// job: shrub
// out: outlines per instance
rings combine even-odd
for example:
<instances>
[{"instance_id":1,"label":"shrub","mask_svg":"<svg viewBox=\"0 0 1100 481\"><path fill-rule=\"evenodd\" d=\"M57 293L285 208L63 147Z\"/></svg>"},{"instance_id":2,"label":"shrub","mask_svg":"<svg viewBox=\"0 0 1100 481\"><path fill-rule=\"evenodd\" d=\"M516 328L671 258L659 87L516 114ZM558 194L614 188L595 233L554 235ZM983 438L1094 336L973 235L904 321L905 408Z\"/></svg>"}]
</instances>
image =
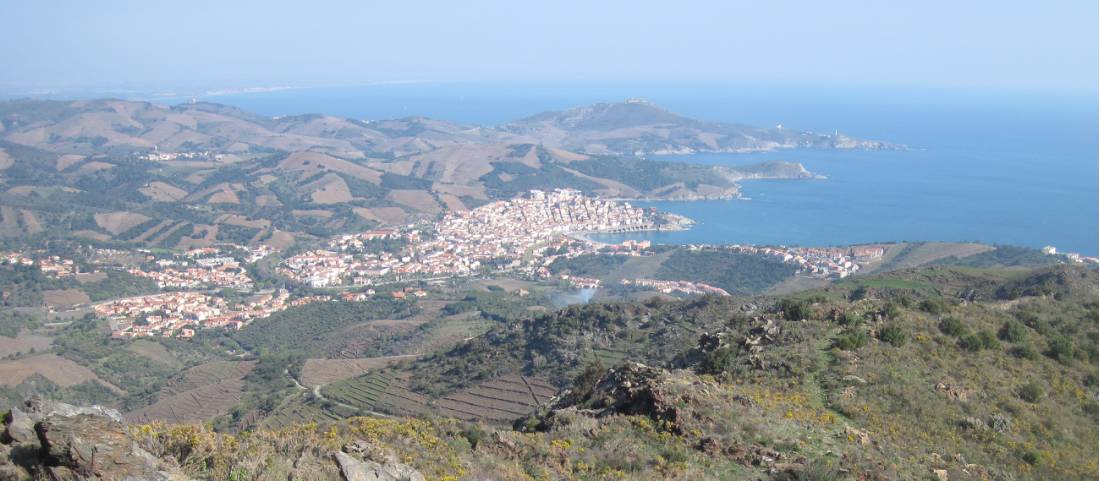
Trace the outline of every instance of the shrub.
<instances>
[{"instance_id":1,"label":"shrub","mask_svg":"<svg viewBox=\"0 0 1100 481\"><path fill-rule=\"evenodd\" d=\"M852 311L847 311L839 320L840 324L851 327L855 327L860 325L863 321L863 317L859 315Z\"/></svg>"},{"instance_id":2,"label":"shrub","mask_svg":"<svg viewBox=\"0 0 1100 481\"><path fill-rule=\"evenodd\" d=\"M1047 356L1064 363L1072 359L1074 355L1074 346L1068 337L1057 337L1048 341L1048 347Z\"/></svg>"},{"instance_id":3,"label":"shrub","mask_svg":"<svg viewBox=\"0 0 1100 481\"><path fill-rule=\"evenodd\" d=\"M1023 341L1026 336L1026 328L1020 323L1016 321L1010 320L1003 324L998 333L998 337L1002 340L1007 342L1016 343Z\"/></svg>"},{"instance_id":4,"label":"shrub","mask_svg":"<svg viewBox=\"0 0 1100 481\"><path fill-rule=\"evenodd\" d=\"M860 285L851 292L848 298L853 301L863 300L863 299L867 298L870 293L868 288L864 285Z\"/></svg>"},{"instance_id":5,"label":"shrub","mask_svg":"<svg viewBox=\"0 0 1100 481\"><path fill-rule=\"evenodd\" d=\"M977 334L981 349L994 349L999 348L1000 345L995 334L990 329L980 329Z\"/></svg>"},{"instance_id":6,"label":"shrub","mask_svg":"<svg viewBox=\"0 0 1100 481\"><path fill-rule=\"evenodd\" d=\"M838 348L838 349L850 351L858 349L866 345L870 337L863 331L852 328L848 328L839 335L834 341L834 347Z\"/></svg>"},{"instance_id":7,"label":"shrub","mask_svg":"<svg viewBox=\"0 0 1100 481\"><path fill-rule=\"evenodd\" d=\"M1037 384L1033 382L1030 382L1019 387L1017 391L1017 396L1024 401L1031 403L1037 403L1042 399L1045 394L1044 390Z\"/></svg>"},{"instance_id":8,"label":"shrub","mask_svg":"<svg viewBox=\"0 0 1100 481\"><path fill-rule=\"evenodd\" d=\"M966 328L958 318L952 317L945 317L939 324L939 330L944 334L955 337L960 337L966 333Z\"/></svg>"},{"instance_id":9,"label":"shrub","mask_svg":"<svg viewBox=\"0 0 1100 481\"><path fill-rule=\"evenodd\" d=\"M808 302L784 299L779 302L778 307L782 312L786 320L793 321L798 321L811 318L811 310Z\"/></svg>"},{"instance_id":10,"label":"shrub","mask_svg":"<svg viewBox=\"0 0 1100 481\"><path fill-rule=\"evenodd\" d=\"M607 371L598 357L595 361L588 363L585 367L574 379L572 384L571 395L574 402L581 402L589 397L602 377Z\"/></svg>"},{"instance_id":11,"label":"shrub","mask_svg":"<svg viewBox=\"0 0 1100 481\"><path fill-rule=\"evenodd\" d=\"M895 347L902 347L907 341L907 335L903 329L895 325L888 325L879 331L878 336L880 340L889 344Z\"/></svg>"},{"instance_id":12,"label":"shrub","mask_svg":"<svg viewBox=\"0 0 1100 481\"><path fill-rule=\"evenodd\" d=\"M833 481L841 479L845 479L842 473L834 463L821 459L816 459L795 470L788 470L780 472L775 479L782 481Z\"/></svg>"},{"instance_id":13,"label":"shrub","mask_svg":"<svg viewBox=\"0 0 1100 481\"><path fill-rule=\"evenodd\" d=\"M973 334L967 334L960 338L958 342L959 347L966 351L975 352L982 350L982 342L978 336Z\"/></svg>"},{"instance_id":14,"label":"shrub","mask_svg":"<svg viewBox=\"0 0 1100 481\"><path fill-rule=\"evenodd\" d=\"M972 352L976 352L985 349L994 349L1000 346L994 333L987 329L983 329L975 334L967 334L960 338L959 342L959 346L965 350Z\"/></svg>"},{"instance_id":15,"label":"shrub","mask_svg":"<svg viewBox=\"0 0 1100 481\"><path fill-rule=\"evenodd\" d=\"M488 437L488 434L482 426L474 424L468 426L464 429L461 432L462 437L466 439L472 449L476 449L478 445Z\"/></svg>"},{"instance_id":16,"label":"shrub","mask_svg":"<svg viewBox=\"0 0 1100 481\"><path fill-rule=\"evenodd\" d=\"M1039 356L1038 352L1029 344L1021 344L1011 348L1008 353L1015 357L1025 359L1034 360L1038 358Z\"/></svg>"},{"instance_id":17,"label":"shrub","mask_svg":"<svg viewBox=\"0 0 1100 481\"><path fill-rule=\"evenodd\" d=\"M700 373L716 375L723 373L736 361L736 353L734 349L728 346L724 346L709 352L704 353L703 358L699 365Z\"/></svg>"},{"instance_id":18,"label":"shrub","mask_svg":"<svg viewBox=\"0 0 1100 481\"><path fill-rule=\"evenodd\" d=\"M1040 455L1037 451L1031 450L1026 450L1021 452L1020 459L1029 465L1033 466L1038 464L1040 460Z\"/></svg>"},{"instance_id":19,"label":"shrub","mask_svg":"<svg viewBox=\"0 0 1100 481\"><path fill-rule=\"evenodd\" d=\"M942 299L936 298L929 298L931 299L926 299L920 303L919 307L921 310L931 314L941 314L947 311L947 304Z\"/></svg>"},{"instance_id":20,"label":"shrub","mask_svg":"<svg viewBox=\"0 0 1100 481\"><path fill-rule=\"evenodd\" d=\"M888 319L897 319L901 313L901 309L897 303L893 302L889 302L884 306L883 311Z\"/></svg>"}]
</instances>

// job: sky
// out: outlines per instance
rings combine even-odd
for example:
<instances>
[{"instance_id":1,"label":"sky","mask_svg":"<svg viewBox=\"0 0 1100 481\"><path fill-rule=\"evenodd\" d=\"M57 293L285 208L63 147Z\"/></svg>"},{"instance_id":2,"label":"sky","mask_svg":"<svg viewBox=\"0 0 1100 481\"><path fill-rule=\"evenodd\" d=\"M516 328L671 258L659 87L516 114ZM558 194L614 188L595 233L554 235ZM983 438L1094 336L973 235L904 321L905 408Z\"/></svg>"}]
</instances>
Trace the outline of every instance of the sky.
<instances>
[{"instance_id":1,"label":"sky","mask_svg":"<svg viewBox=\"0 0 1100 481\"><path fill-rule=\"evenodd\" d=\"M0 0L0 66L0 87L34 89L124 87L159 89L191 87L212 89L270 86L344 86L380 82L437 81L546 82L771 82L809 84L989 88L1096 94L1098 79L1098 1L928 0L907 2L830 0L680 1L559 0L550 2L421 0L202 1L40 0Z\"/></svg>"}]
</instances>

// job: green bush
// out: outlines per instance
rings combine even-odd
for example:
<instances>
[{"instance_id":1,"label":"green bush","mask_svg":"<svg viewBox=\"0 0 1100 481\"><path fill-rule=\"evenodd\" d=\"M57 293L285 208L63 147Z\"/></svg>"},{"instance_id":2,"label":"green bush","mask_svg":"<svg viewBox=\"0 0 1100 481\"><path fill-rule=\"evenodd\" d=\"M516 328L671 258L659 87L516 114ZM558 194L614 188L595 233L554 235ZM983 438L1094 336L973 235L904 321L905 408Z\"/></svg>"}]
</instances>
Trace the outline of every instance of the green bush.
<instances>
[{"instance_id":1,"label":"green bush","mask_svg":"<svg viewBox=\"0 0 1100 481\"><path fill-rule=\"evenodd\" d=\"M933 314L941 314L947 311L947 304L941 299L935 298L923 300L918 307L923 311Z\"/></svg>"},{"instance_id":2,"label":"green bush","mask_svg":"<svg viewBox=\"0 0 1100 481\"><path fill-rule=\"evenodd\" d=\"M1010 348L1009 353L1015 357L1025 359L1033 360L1038 359L1039 353L1029 344L1021 344Z\"/></svg>"},{"instance_id":3,"label":"green bush","mask_svg":"<svg viewBox=\"0 0 1100 481\"><path fill-rule=\"evenodd\" d=\"M736 351L729 346L725 346L706 353L703 356L699 368L701 373L716 375L725 372L736 360Z\"/></svg>"},{"instance_id":4,"label":"green bush","mask_svg":"<svg viewBox=\"0 0 1100 481\"><path fill-rule=\"evenodd\" d=\"M861 325L863 321L863 316L859 315L852 311L847 311L839 320L840 324L851 327L855 327Z\"/></svg>"},{"instance_id":5,"label":"green bush","mask_svg":"<svg viewBox=\"0 0 1100 481\"><path fill-rule=\"evenodd\" d=\"M985 349L994 349L999 347L999 343L994 333L987 329L983 329L975 334L967 334L962 336L959 340L959 346L965 350L972 352L976 352Z\"/></svg>"},{"instance_id":6,"label":"green bush","mask_svg":"<svg viewBox=\"0 0 1100 481\"><path fill-rule=\"evenodd\" d=\"M887 343L895 347L901 347L907 342L908 337L905 331L897 325L888 325L881 329L878 334L878 338L882 341Z\"/></svg>"},{"instance_id":7,"label":"green bush","mask_svg":"<svg viewBox=\"0 0 1100 481\"><path fill-rule=\"evenodd\" d=\"M998 333L998 337L1002 340L1007 342L1016 343L1023 341L1026 336L1026 327L1017 321L1009 320L1003 324Z\"/></svg>"},{"instance_id":8,"label":"green bush","mask_svg":"<svg viewBox=\"0 0 1100 481\"><path fill-rule=\"evenodd\" d=\"M798 321L811 318L811 310L809 305L807 302L787 299L783 299L778 304L779 309L783 314L786 320L791 321Z\"/></svg>"},{"instance_id":9,"label":"green bush","mask_svg":"<svg viewBox=\"0 0 1100 481\"><path fill-rule=\"evenodd\" d=\"M978 336L973 334L967 334L960 338L958 342L959 347L966 351L975 352L982 350L982 343Z\"/></svg>"},{"instance_id":10,"label":"green bush","mask_svg":"<svg viewBox=\"0 0 1100 481\"><path fill-rule=\"evenodd\" d=\"M939 324L939 330L943 333L950 336L957 337L963 336L966 332L966 328L958 318L952 317L945 317Z\"/></svg>"},{"instance_id":11,"label":"green bush","mask_svg":"<svg viewBox=\"0 0 1100 481\"><path fill-rule=\"evenodd\" d=\"M864 331L851 328L847 328L834 341L834 347L843 350L851 351L856 350L866 345L869 340L869 336Z\"/></svg>"},{"instance_id":12,"label":"green bush","mask_svg":"<svg viewBox=\"0 0 1100 481\"><path fill-rule=\"evenodd\" d=\"M1070 361L1074 356L1075 349L1069 338L1065 337L1057 337L1048 341L1048 347L1047 356L1060 362L1064 363Z\"/></svg>"},{"instance_id":13,"label":"green bush","mask_svg":"<svg viewBox=\"0 0 1100 481\"><path fill-rule=\"evenodd\" d=\"M901 313L901 309L897 303L893 302L888 302L884 307L883 311L888 319L897 319Z\"/></svg>"},{"instance_id":14,"label":"green bush","mask_svg":"<svg viewBox=\"0 0 1100 481\"><path fill-rule=\"evenodd\" d=\"M478 445L488 437L486 430L481 425L475 424L471 424L461 431L461 436L466 439L472 449L476 449Z\"/></svg>"},{"instance_id":15,"label":"green bush","mask_svg":"<svg viewBox=\"0 0 1100 481\"><path fill-rule=\"evenodd\" d=\"M1042 399L1045 394L1044 390L1037 384L1033 382L1030 382L1019 387L1017 391L1017 396L1024 401L1031 403L1037 403Z\"/></svg>"},{"instance_id":16,"label":"green bush","mask_svg":"<svg viewBox=\"0 0 1100 481\"><path fill-rule=\"evenodd\" d=\"M999 348L1000 345L996 335L990 329L982 329L978 331L977 335L982 349L994 349Z\"/></svg>"}]
</instances>

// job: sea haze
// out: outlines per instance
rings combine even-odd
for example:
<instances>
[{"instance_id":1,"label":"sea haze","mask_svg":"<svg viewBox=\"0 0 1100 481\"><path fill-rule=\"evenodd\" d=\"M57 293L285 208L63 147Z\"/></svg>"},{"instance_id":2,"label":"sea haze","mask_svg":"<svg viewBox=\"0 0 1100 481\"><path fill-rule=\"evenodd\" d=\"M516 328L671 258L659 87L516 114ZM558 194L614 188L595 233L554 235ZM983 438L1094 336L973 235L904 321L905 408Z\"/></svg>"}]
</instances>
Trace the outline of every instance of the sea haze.
<instances>
[{"instance_id":1,"label":"sea haze","mask_svg":"<svg viewBox=\"0 0 1100 481\"><path fill-rule=\"evenodd\" d=\"M698 85L568 86L459 84L409 84L327 89L310 89L212 97L207 100L237 105L269 116L320 112L365 119L391 118L417 115L489 125L547 110L641 96L678 113L704 119L827 132L838 131L853 136L909 145L905 151L790 151L748 154L702 154L658 157L666 160L734 165L772 159L802 162L809 169L828 178L820 181L746 181L743 191L752 200L640 203L691 217L700 223L691 231L599 237L605 240L643 238L672 243L742 243L802 245L836 245L867 242L914 240L974 241L1039 247L1047 245L1092 256L1098 254L1097 98L997 92L818 87Z\"/></svg>"}]
</instances>

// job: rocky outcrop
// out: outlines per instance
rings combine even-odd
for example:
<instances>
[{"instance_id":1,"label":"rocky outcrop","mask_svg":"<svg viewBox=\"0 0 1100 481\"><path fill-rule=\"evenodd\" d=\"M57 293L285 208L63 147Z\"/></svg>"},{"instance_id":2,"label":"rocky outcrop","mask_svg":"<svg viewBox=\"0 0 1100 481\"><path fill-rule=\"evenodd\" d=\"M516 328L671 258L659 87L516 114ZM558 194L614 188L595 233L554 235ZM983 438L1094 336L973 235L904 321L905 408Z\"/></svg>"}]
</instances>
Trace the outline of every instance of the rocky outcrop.
<instances>
[{"instance_id":1,"label":"rocky outcrop","mask_svg":"<svg viewBox=\"0 0 1100 481\"><path fill-rule=\"evenodd\" d=\"M544 431L571 424L582 418L600 418L617 414L646 416L672 432L682 432L683 407L690 403L686 389L680 389L685 382L691 384L696 378L685 373L681 375L664 369L647 366L637 362L629 362L608 370L588 395L579 399L567 392L528 419L519 421L516 426L533 427L537 430Z\"/></svg>"},{"instance_id":2,"label":"rocky outcrop","mask_svg":"<svg viewBox=\"0 0 1100 481\"><path fill-rule=\"evenodd\" d=\"M381 451L376 447L362 441L345 446L342 452L337 452L332 455L339 466L345 481L424 481L425 477L419 472L410 466L397 462L396 458Z\"/></svg>"},{"instance_id":3,"label":"rocky outcrop","mask_svg":"<svg viewBox=\"0 0 1100 481\"><path fill-rule=\"evenodd\" d=\"M114 410L97 406L80 407L33 397L20 408L14 408L4 417L4 430L0 437L0 481L42 479L57 480L183 480L188 479L176 467L154 456L137 446L130 436L120 414Z\"/></svg>"}]
</instances>

